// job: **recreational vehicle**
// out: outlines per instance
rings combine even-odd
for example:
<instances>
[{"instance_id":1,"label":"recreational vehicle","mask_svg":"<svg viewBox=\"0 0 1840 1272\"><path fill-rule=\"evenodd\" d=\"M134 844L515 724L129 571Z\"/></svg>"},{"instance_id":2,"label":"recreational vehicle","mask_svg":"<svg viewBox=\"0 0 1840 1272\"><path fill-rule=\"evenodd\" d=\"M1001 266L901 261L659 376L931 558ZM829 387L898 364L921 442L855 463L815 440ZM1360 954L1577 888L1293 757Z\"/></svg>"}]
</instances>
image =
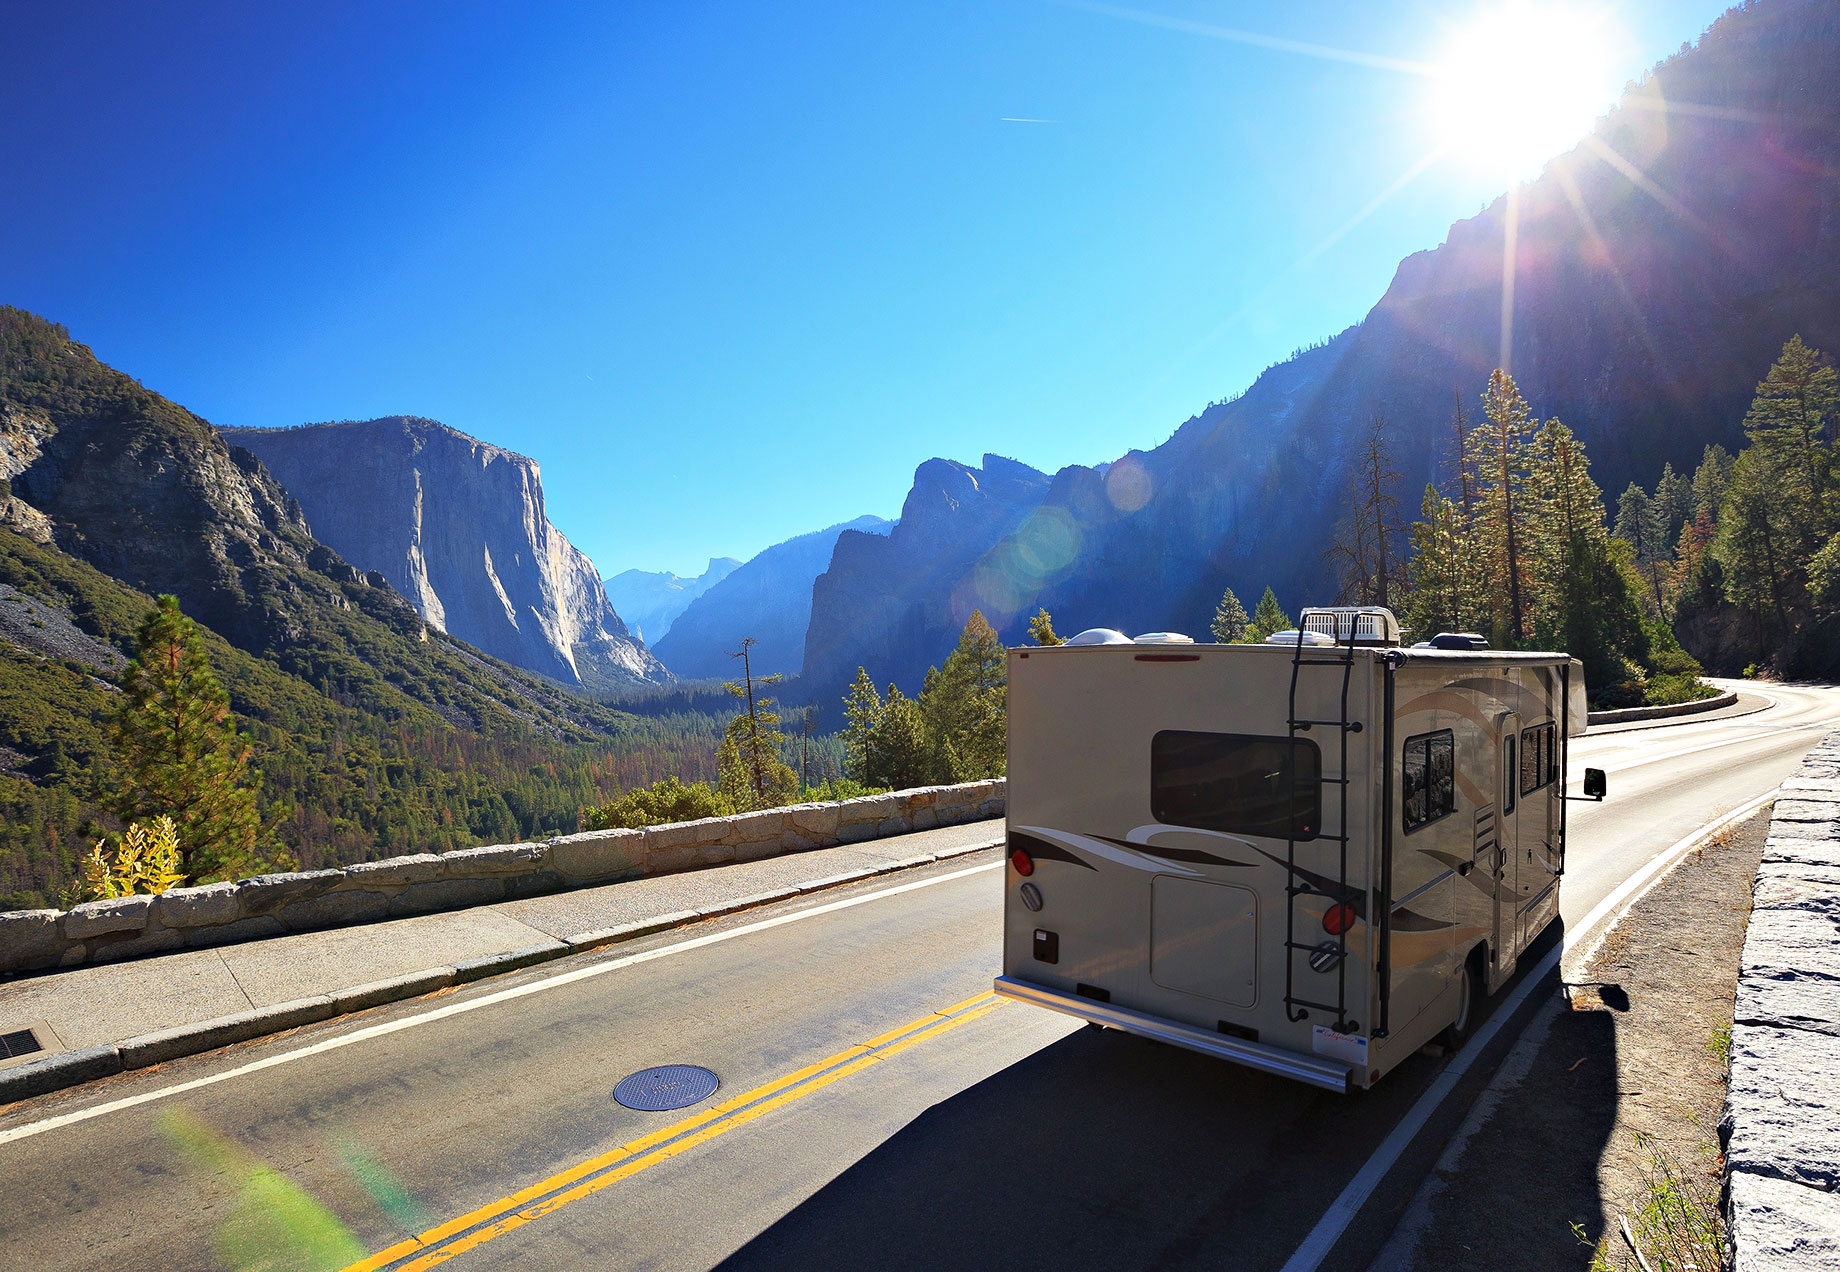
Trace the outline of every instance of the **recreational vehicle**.
<instances>
[{"instance_id":1,"label":"recreational vehicle","mask_svg":"<svg viewBox=\"0 0 1840 1272\"><path fill-rule=\"evenodd\" d=\"M1367 1087L1431 1040L1461 1041L1485 998L1511 977L1521 953L1557 915L1565 848L1567 742L1586 724L1582 665L1564 654L1489 650L1477 636L1449 635L1406 649L1390 611L1364 608L1305 611L1298 628L1255 645L1201 645L1175 634L1084 633L1066 645L1009 652L1007 853L1002 995L1337 1091Z\"/></svg>"}]
</instances>

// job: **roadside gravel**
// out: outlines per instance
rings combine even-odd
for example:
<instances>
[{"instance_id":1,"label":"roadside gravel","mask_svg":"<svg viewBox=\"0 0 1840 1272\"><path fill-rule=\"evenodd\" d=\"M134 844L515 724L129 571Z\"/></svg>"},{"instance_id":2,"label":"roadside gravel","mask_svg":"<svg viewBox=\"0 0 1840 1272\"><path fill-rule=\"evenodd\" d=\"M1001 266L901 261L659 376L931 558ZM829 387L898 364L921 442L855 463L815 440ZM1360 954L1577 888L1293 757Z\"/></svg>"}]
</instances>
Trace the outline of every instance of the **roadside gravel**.
<instances>
[{"instance_id":1,"label":"roadside gravel","mask_svg":"<svg viewBox=\"0 0 1840 1272\"><path fill-rule=\"evenodd\" d=\"M1372 1266L1375 1272L1416 1268L1518 1270L1638 1267L1620 1228L1626 1216L1640 1243L1644 1205L1663 1168L1675 1176L1674 1188L1693 1198L1692 1214L1713 1214L1721 1181L1716 1128L1724 1095L1733 1002L1754 877L1769 824L1767 809L1690 855L1649 892L1540 1011L1403 1216L1396 1234Z\"/></svg>"}]
</instances>

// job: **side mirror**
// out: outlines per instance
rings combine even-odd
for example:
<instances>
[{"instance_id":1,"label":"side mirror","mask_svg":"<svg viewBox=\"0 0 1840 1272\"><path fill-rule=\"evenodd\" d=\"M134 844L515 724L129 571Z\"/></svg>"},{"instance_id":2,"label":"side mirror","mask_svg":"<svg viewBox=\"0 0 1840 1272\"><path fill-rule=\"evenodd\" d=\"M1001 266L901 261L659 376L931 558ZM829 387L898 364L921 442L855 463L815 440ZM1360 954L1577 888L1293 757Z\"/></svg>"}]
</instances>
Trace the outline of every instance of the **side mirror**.
<instances>
[{"instance_id":1,"label":"side mirror","mask_svg":"<svg viewBox=\"0 0 1840 1272\"><path fill-rule=\"evenodd\" d=\"M1606 775L1604 770L1595 768L1586 768L1584 773L1583 792L1586 798L1600 801L1604 799L1606 794Z\"/></svg>"}]
</instances>

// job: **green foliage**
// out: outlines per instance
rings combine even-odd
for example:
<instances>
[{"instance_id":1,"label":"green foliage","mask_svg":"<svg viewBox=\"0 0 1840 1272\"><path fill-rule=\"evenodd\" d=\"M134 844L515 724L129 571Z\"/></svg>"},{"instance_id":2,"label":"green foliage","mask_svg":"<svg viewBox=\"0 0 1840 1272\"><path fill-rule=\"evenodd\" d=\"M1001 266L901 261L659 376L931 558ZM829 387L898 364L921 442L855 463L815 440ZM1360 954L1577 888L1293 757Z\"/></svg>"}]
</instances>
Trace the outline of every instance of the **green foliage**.
<instances>
[{"instance_id":1,"label":"green foliage","mask_svg":"<svg viewBox=\"0 0 1840 1272\"><path fill-rule=\"evenodd\" d=\"M1483 620L1482 584L1475 554L1471 550L1468 524L1460 504L1442 496L1434 485L1427 484L1421 504L1421 518L1409 530L1410 549L1405 624L1413 631L1427 637L1446 631L1465 631L1488 625Z\"/></svg>"},{"instance_id":2,"label":"green foliage","mask_svg":"<svg viewBox=\"0 0 1840 1272\"><path fill-rule=\"evenodd\" d=\"M1467 460L1480 489L1468 530L1477 552L1494 644L1516 648L1528 633L1523 577L1527 550L1527 442L1534 428L1532 413L1511 376L1499 369L1491 373L1483 399L1485 420L1469 434Z\"/></svg>"},{"instance_id":3,"label":"green foliage","mask_svg":"<svg viewBox=\"0 0 1840 1272\"><path fill-rule=\"evenodd\" d=\"M674 776L668 776L651 785L629 792L614 800L585 812L582 826L584 830L629 829L729 815L741 810L706 782L684 783Z\"/></svg>"},{"instance_id":4,"label":"green foliage","mask_svg":"<svg viewBox=\"0 0 1840 1272\"><path fill-rule=\"evenodd\" d=\"M266 864L256 853L261 820L251 782L260 782L260 774L249 772L250 746L230 718L229 698L213 672L197 626L180 612L177 598L163 595L138 629L136 658L127 666L113 726L123 771L117 809L125 820L168 816L177 824L181 875L191 884L259 873Z\"/></svg>"},{"instance_id":5,"label":"green foliage","mask_svg":"<svg viewBox=\"0 0 1840 1272\"><path fill-rule=\"evenodd\" d=\"M69 905L85 901L162 893L186 881L176 827L171 816L161 815L148 824L134 823L112 848L105 838L97 841L82 862L82 876L62 898Z\"/></svg>"},{"instance_id":6,"label":"green foliage","mask_svg":"<svg viewBox=\"0 0 1840 1272\"><path fill-rule=\"evenodd\" d=\"M1063 640L1055 632L1050 614L1045 608L1041 608L1036 615L1027 620L1031 640L1038 646L1050 647L1062 644Z\"/></svg>"},{"instance_id":7,"label":"green foliage","mask_svg":"<svg viewBox=\"0 0 1840 1272\"><path fill-rule=\"evenodd\" d=\"M1239 599L1230 587L1224 590L1210 625L1210 630L1216 642L1224 644L1237 643L1245 634L1251 620Z\"/></svg>"},{"instance_id":8,"label":"green foliage","mask_svg":"<svg viewBox=\"0 0 1840 1272\"><path fill-rule=\"evenodd\" d=\"M1810 558L1808 569L1808 583L1810 598L1818 609L1830 613L1840 609L1840 533L1837 533Z\"/></svg>"},{"instance_id":9,"label":"green foliage","mask_svg":"<svg viewBox=\"0 0 1840 1272\"><path fill-rule=\"evenodd\" d=\"M1288 629L1292 624L1279 603L1272 588L1267 586L1239 643L1258 644L1276 632Z\"/></svg>"},{"instance_id":10,"label":"green foliage","mask_svg":"<svg viewBox=\"0 0 1840 1272\"><path fill-rule=\"evenodd\" d=\"M832 802L886 793L890 788L869 786L845 777L835 777L816 786L805 788L800 797L800 802Z\"/></svg>"},{"instance_id":11,"label":"green foliage","mask_svg":"<svg viewBox=\"0 0 1840 1272\"><path fill-rule=\"evenodd\" d=\"M945 667L929 669L921 695L916 702L891 684L885 698L879 695L862 668L845 699L847 771L850 779L874 787L900 789L1002 776L1006 766L1006 653L981 612L973 611Z\"/></svg>"}]
</instances>

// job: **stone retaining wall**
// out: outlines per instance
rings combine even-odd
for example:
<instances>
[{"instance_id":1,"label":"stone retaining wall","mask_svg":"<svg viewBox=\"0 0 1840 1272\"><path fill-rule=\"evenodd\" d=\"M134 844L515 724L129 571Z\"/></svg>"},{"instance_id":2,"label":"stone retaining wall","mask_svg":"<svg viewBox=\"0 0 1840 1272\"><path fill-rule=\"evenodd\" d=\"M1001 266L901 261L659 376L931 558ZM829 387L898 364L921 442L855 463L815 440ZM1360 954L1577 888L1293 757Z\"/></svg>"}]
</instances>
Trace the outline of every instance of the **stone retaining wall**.
<instances>
[{"instance_id":1,"label":"stone retaining wall","mask_svg":"<svg viewBox=\"0 0 1840 1272\"><path fill-rule=\"evenodd\" d=\"M1003 816L1006 783L1001 780L928 788L631 830L588 832L541 841L390 858L336 869L280 874L128 898L86 903L65 912L50 909L0 913L0 973L69 966L459 908L567 889L739 862Z\"/></svg>"},{"instance_id":2,"label":"stone retaining wall","mask_svg":"<svg viewBox=\"0 0 1840 1272\"><path fill-rule=\"evenodd\" d=\"M1588 725L1598 725L1652 719L1669 718L1711 711L1735 705L1739 696L1734 692L1728 692L1715 697L1668 705L1625 708L1590 712L1587 717Z\"/></svg>"},{"instance_id":3,"label":"stone retaining wall","mask_svg":"<svg viewBox=\"0 0 1840 1272\"><path fill-rule=\"evenodd\" d=\"M1725 1200L1734 1272L1782 1272L1840 1268L1840 732L1824 738L1780 791L1754 888L1754 904L1741 962L1732 1033L1730 1082L1719 1134L1725 1147Z\"/></svg>"}]
</instances>

